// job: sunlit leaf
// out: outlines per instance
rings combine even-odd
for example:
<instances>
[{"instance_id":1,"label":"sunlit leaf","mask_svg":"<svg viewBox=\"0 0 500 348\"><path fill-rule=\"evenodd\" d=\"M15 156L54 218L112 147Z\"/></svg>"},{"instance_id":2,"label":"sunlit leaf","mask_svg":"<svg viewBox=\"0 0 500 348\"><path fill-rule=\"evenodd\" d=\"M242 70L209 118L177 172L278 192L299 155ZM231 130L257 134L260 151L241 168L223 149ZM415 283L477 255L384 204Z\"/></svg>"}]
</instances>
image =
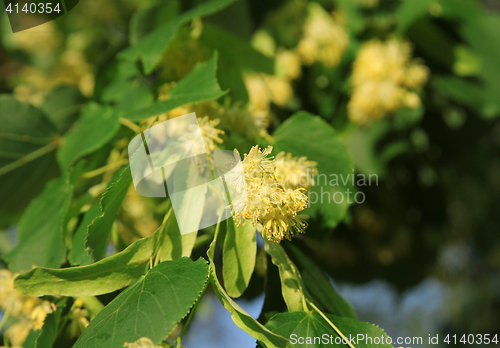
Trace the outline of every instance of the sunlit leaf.
<instances>
[{"instance_id":1,"label":"sunlit leaf","mask_svg":"<svg viewBox=\"0 0 500 348\"><path fill-rule=\"evenodd\" d=\"M303 211L314 215L321 213L327 225L333 227L343 218L349 206L349 202L353 202L353 188L352 181L354 173L351 156L345 144L330 125L320 118L305 112L298 112L288 119L278 127L274 134L275 154L279 151L289 152L298 157L305 156L310 160L318 163L318 175L315 180L316 184L311 190L310 197L310 209Z\"/></svg>"},{"instance_id":2,"label":"sunlit leaf","mask_svg":"<svg viewBox=\"0 0 500 348\"><path fill-rule=\"evenodd\" d=\"M286 250L290 250L292 254L297 261L296 264L301 270L302 279L306 289L307 290L306 297L312 301L322 310L334 315L356 319L357 317L352 306L334 290L330 281L321 268L309 258L297 247L292 244L288 244Z\"/></svg>"},{"instance_id":3,"label":"sunlit leaf","mask_svg":"<svg viewBox=\"0 0 500 348\"><path fill-rule=\"evenodd\" d=\"M183 105L207 100L216 99L222 96L226 93L220 89L216 78L217 62L217 54L214 54L208 62L202 63L198 63L193 69L190 74L180 81L177 84L170 92L167 100L158 101L137 110L120 112L120 116L129 119L133 121L137 121L166 112Z\"/></svg>"},{"instance_id":4,"label":"sunlit leaf","mask_svg":"<svg viewBox=\"0 0 500 348\"><path fill-rule=\"evenodd\" d=\"M231 318L236 325L250 335L263 343L268 348L277 348L290 347L288 340L284 337L274 333L260 323L233 301L223 288L218 279L216 274L215 265L213 261L215 252L216 240L213 240L207 253L210 263L210 280L213 286L215 293L223 305L231 314Z\"/></svg>"},{"instance_id":5,"label":"sunlit leaf","mask_svg":"<svg viewBox=\"0 0 500 348\"><path fill-rule=\"evenodd\" d=\"M165 339L179 321L185 317L191 307L199 298L207 282L209 271L205 260L201 258L194 262L188 258L183 258L176 260L163 262L153 268L142 278L123 292L99 313L80 337L73 348L122 348L125 342L133 342L142 337L148 337L156 344Z\"/></svg>"},{"instance_id":6,"label":"sunlit leaf","mask_svg":"<svg viewBox=\"0 0 500 348\"><path fill-rule=\"evenodd\" d=\"M103 195L101 201L100 201L101 213L97 218L93 219L92 224L88 226L88 232L86 242L85 244L93 260L100 260L105 257L108 240L113 224L119 209L132 182L132 178L129 166L126 166L115 174L111 184Z\"/></svg>"},{"instance_id":7,"label":"sunlit leaf","mask_svg":"<svg viewBox=\"0 0 500 348\"><path fill-rule=\"evenodd\" d=\"M120 126L117 114L113 112L112 108L104 106L91 102L86 107L75 126L67 133L63 139L57 155L58 160L63 171L68 170L73 163L78 159L100 148L112 138L118 130Z\"/></svg>"},{"instance_id":8,"label":"sunlit leaf","mask_svg":"<svg viewBox=\"0 0 500 348\"><path fill-rule=\"evenodd\" d=\"M168 46L177 32L178 28L183 24L188 22L194 18L206 16L221 10L236 0L213 0L202 3L201 5L181 14L175 18L169 21L145 36L138 43L122 52L120 56L129 60L141 59L144 65L144 69L148 74L152 72L161 59Z\"/></svg>"},{"instance_id":9,"label":"sunlit leaf","mask_svg":"<svg viewBox=\"0 0 500 348\"><path fill-rule=\"evenodd\" d=\"M266 253L271 256L272 262L278 267L281 281L281 285L283 297L287 305L289 311L297 311L306 310L305 286L300 273L296 266L290 259L281 245L265 240L264 243Z\"/></svg>"},{"instance_id":10,"label":"sunlit leaf","mask_svg":"<svg viewBox=\"0 0 500 348\"><path fill-rule=\"evenodd\" d=\"M226 290L229 295L234 298L240 297L247 288L254 270L257 250L256 235L256 228L250 223L243 225L237 226L232 218L226 220L227 227L224 240L223 253L223 277Z\"/></svg>"},{"instance_id":11,"label":"sunlit leaf","mask_svg":"<svg viewBox=\"0 0 500 348\"><path fill-rule=\"evenodd\" d=\"M306 312L304 311L285 313L276 314L266 325L267 328L290 339L291 344L295 347L300 348L310 348L339 346L348 347L348 344L342 342L338 333L324 319L317 311ZM386 348L393 347L392 344L386 344L388 337L383 330L371 324L353 319L327 315L327 317L351 343L355 348L368 348L377 347ZM356 338L359 333L360 341L351 341L351 339ZM383 336L384 344L379 343ZM378 343L374 343L373 339L378 339Z\"/></svg>"},{"instance_id":12,"label":"sunlit leaf","mask_svg":"<svg viewBox=\"0 0 500 348\"><path fill-rule=\"evenodd\" d=\"M52 180L44 190L41 195L34 199L25 212L19 223L17 236L18 240L18 244L14 250L5 257L11 268L16 271L22 270L26 271L30 270L33 266L44 267L59 267L65 256L65 246L63 238L63 223L68 210L72 194L73 188L69 181L67 176Z\"/></svg>"},{"instance_id":13,"label":"sunlit leaf","mask_svg":"<svg viewBox=\"0 0 500 348\"><path fill-rule=\"evenodd\" d=\"M66 305L64 300L58 301L56 305L57 309L52 313L48 314L44 321L43 327L39 334L38 339L37 337L35 348L52 348L55 341L58 333L58 329L60 328L61 322L60 323L62 313Z\"/></svg>"},{"instance_id":14,"label":"sunlit leaf","mask_svg":"<svg viewBox=\"0 0 500 348\"><path fill-rule=\"evenodd\" d=\"M55 158L55 152L59 135L56 128L46 116L38 109L27 103L22 102L9 95L0 95L0 179L2 183L0 187L0 197L5 198L0 201L0 225L8 226L18 219L17 214L27 207L29 202L41 192L46 182L59 174Z\"/></svg>"},{"instance_id":15,"label":"sunlit leaf","mask_svg":"<svg viewBox=\"0 0 500 348\"><path fill-rule=\"evenodd\" d=\"M71 296L78 297L102 295L125 287L133 283L145 273L150 260L154 254L162 229L160 228L156 233L132 244L124 250L112 256L90 265L60 269L42 268L36 268L17 277L15 281L15 287L18 292L33 296L53 295L58 296Z\"/></svg>"}]
</instances>

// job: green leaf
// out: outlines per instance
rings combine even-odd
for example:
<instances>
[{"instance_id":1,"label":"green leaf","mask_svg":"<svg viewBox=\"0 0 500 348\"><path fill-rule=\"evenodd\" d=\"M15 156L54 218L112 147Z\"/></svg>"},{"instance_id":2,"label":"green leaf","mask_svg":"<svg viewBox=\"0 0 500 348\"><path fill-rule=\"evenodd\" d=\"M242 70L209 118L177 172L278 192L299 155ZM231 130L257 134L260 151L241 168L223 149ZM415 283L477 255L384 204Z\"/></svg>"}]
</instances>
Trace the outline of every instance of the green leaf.
<instances>
[{"instance_id":1,"label":"green leaf","mask_svg":"<svg viewBox=\"0 0 500 348\"><path fill-rule=\"evenodd\" d=\"M402 2L396 12L396 16L398 21L398 25L397 29L402 33L404 33L408 27L421 17L427 15L429 6L432 2L432 0L407 0Z\"/></svg>"},{"instance_id":2,"label":"green leaf","mask_svg":"<svg viewBox=\"0 0 500 348\"><path fill-rule=\"evenodd\" d=\"M100 105L94 102L87 104L83 112L75 126L65 136L57 154L58 161L63 171L67 171L76 160L95 151L111 140L120 127L118 115L109 107Z\"/></svg>"},{"instance_id":3,"label":"green leaf","mask_svg":"<svg viewBox=\"0 0 500 348\"><path fill-rule=\"evenodd\" d=\"M65 216L69 208L73 188L67 176L52 180L44 190L41 195L34 199L25 212L19 223L17 235L18 240L18 244L12 252L4 257L9 264L11 269L17 272L22 270L26 271L31 269L33 265L43 267L59 267L65 256L65 247L63 236Z\"/></svg>"},{"instance_id":4,"label":"green leaf","mask_svg":"<svg viewBox=\"0 0 500 348\"><path fill-rule=\"evenodd\" d=\"M127 112L123 112L119 115L133 121L137 121L166 112L183 105L207 100L216 99L227 93L220 89L216 79L217 61L217 55L215 52L208 62L196 64L191 73L183 79L173 88L169 94L169 99L155 102L150 105L135 111Z\"/></svg>"},{"instance_id":5,"label":"green leaf","mask_svg":"<svg viewBox=\"0 0 500 348\"><path fill-rule=\"evenodd\" d=\"M245 101L248 97L242 75L244 70L250 70L270 74L274 74L274 60L253 49L249 42L225 30L219 28L213 25L206 24L200 37L200 41L219 52L221 62L218 76L219 81L223 88L229 88L235 99ZM235 96L235 91L243 91L236 94Z\"/></svg>"},{"instance_id":6,"label":"green leaf","mask_svg":"<svg viewBox=\"0 0 500 348\"><path fill-rule=\"evenodd\" d=\"M480 57L482 68L480 75L485 84L482 93L483 93L484 105L480 108L485 118L497 117L500 113L500 103L497 96L500 92L500 68L498 64L498 57L500 53L500 45L497 39L497 34L500 29L500 17L496 14L484 13L481 17L465 16L465 22L459 27L463 37L469 44L474 53Z\"/></svg>"},{"instance_id":7,"label":"green leaf","mask_svg":"<svg viewBox=\"0 0 500 348\"><path fill-rule=\"evenodd\" d=\"M276 348L291 347L287 339L271 331L264 326L251 316L237 304L231 298L225 291L217 278L214 260L213 262L215 250L218 231L216 231L216 235L207 253L210 263L210 279L215 293L224 307L231 313L231 318L236 325L247 333L261 342L268 348Z\"/></svg>"},{"instance_id":8,"label":"green leaf","mask_svg":"<svg viewBox=\"0 0 500 348\"><path fill-rule=\"evenodd\" d=\"M363 30L365 26L366 21L362 13L362 10L360 4L354 1L350 0L338 0L338 4L339 8L346 16L347 27L352 33L356 34Z\"/></svg>"},{"instance_id":9,"label":"green leaf","mask_svg":"<svg viewBox=\"0 0 500 348\"><path fill-rule=\"evenodd\" d=\"M62 312L66 305L64 300L57 302L57 309L55 312L48 314L45 319L43 327L41 332L40 332L35 344L35 348L52 348L57 335L59 324L61 318Z\"/></svg>"},{"instance_id":10,"label":"green leaf","mask_svg":"<svg viewBox=\"0 0 500 348\"><path fill-rule=\"evenodd\" d=\"M410 39L416 46L417 50L423 54L427 61L438 63L442 67L448 70L453 64L455 59L454 55L456 42L446 31L430 19L426 18L419 19L413 25L408 28L407 33Z\"/></svg>"},{"instance_id":11,"label":"green leaf","mask_svg":"<svg viewBox=\"0 0 500 348\"><path fill-rule=\"evenodd\" d=\"M349 206L348 200L353 201L353 192L352 179L354 172L352 160L347 147L332 127L321 118L302 111L295 114L278 127L274 134L274 144L277 150L289 152L298 157L305 156L310 160L317 162L319 174L316 179L316 185L311 189L310 198L311 207L303 212L316 216L319 212L323 215L326 226L335 227L344 216Z\"/></svg>"},{"instance_id":12,"label":"green leaf","mask_svg":"<svg viewBox=\"0 0 500 348\"><path fill-rule=\"evenodd\" d=\"M135 45L145 36L153 30L168 21L174 20L177 15L179 14L181 5L178 0L171 0L173 1L161 2L148 7L137 10L132 16L130 24L130 41L131 45Z\"/></svg>"},{"instance_id":13,"label":"green leaf","mask_svg":"<svg viewBox=\"0 0 500 348\"><path fill-rule=\"evenodd\" d=\"M101 99L106 102L117 102L121 100L134 83L139 75L137 65L134 61L118 60L111 63L108 73L112 73L112 76L108 79L112 80L104 86L102 92Z\"/></svg>"},{"instance_id":14,"label":"green leaf","mask_svg":"<svg viewBox=\"0 0 500 348\"><path fill-rule=\"evenodd\" d=\"M272 331L289 338L294 347L301 348L310 348L339 346L348 347L346 343L342 343L338 334L322 317L317 311L308 312L300 311L298 312L280 313L275 315L265 326ZM360 341L351 341L354 347L359 348L385 347L388 348L393 346L386 343L388 337L383 330L371 324L353 319L334 316L332 315L326 315L329 320L340 330L347 339L355 338L359 335ZM373 339L384 337L384 344L373 343ZM328 341L322 341L322 337L328 336ZM333 339L333 343L329 340ZM363 336L363 341L360 337ZM299 342L299 337L302 338ZM337 337L337 342L334 341Z\"/></svg>"},{"instance_id":15,"label":"green leaf","mask_svg":"<svg viewBox=\"0 0 500 348\"><path fill-rule=\"evenodd\" d=\"M199 168L194 166L190 166L184 170L178 170L173 172L173 187L189 188L182 193L182 202L177 202L174 212L180 231L198 231L203 215L207 192L207 185L204 184L193 187L191 183L196 183L197 181L196 177L200 175Z\"/></svg>"},{"instance_id":16,"label":"green leaf","mask_svg":"<svg viewBox=\"0 0 500 348\"><path fill-rule=\"evenodd\" d=\"M177 221L176 220L172 222L166 232L162 246L161 251L161 261L174 260L183 257L190 257L195 243L198 235L198 231L181 235L179 229Z\"/></svg>"},{"instance_id":17,"label":"green leaf","mask_svg":"<svg viewBox=\"0 0 500 348\"><path fill-rule=\"evenodd\" d=\"M286 249L290 250L296 261L297 259L296 265L300 268L302 277L306 290L306 297L318 306L322 310L334 315L356 319L357 317L352 306L334 290L329 279L320 268L297 247L290 243L288 243Z\"/></svg>"},{"instance_id":18,"label":"green leaf","mask_svg":"<svg viewBox=\"0 0 500 348\"><path fill-rule=\"evenodd\" d=\"M201 258L194 262L188 258L183 258L176 260L163 262L149 271L145 276L123 292L99 313L80 337L73 348L122 348L125 342L132 342L144 337L149 337L156 344L164 340L179 321L183 319L191 307L199 298L205 287L208 277L208 267L205 260Z\"/></svg>"},{"instance_id":19,"label":"green leaf","mask_svg":"<svg viewBox=\"0 0 500 348\"><path fill-rule=\"evenodd\" d=\"M40 334L40 331L34 331L32 328L22 346L24 348L35 348L36 341Z\"/></svg>"},{"instance_id":20,"label":"green leaf","mask_svg":"<svg viewBox=\"0 0 500 348\"><path fill-rule=\"evenodd\" d=\"M368 175L375 174L375 175L384 176L386 172L386 170L378 155L377 146L379 140L390 128L388 122L381 121L374 124L370 127L366 128L358 127L346 137L346 143L348 146L350 151L353 155L355 166L358 172Z\"/></svg>"},{"instance_id":21,"label":"green leaf","mask_svg":"<svg viewBox=\"0 0 500 348\"><path fill-rule=\"evenodd\" d=\"M132 60L141 59L144 65L144 69L147 74L151 73L159 62L170 43L181 25L190 21L194 18L206 16L219 11L226 7L236 0L213 0L205 2L193 9L181 14L174 19L169 21L144 37L137 44L122 52L120 56L126 59Z\"/></svg>"},{"instance_id":22,"label":"green leaf","mask_svg":"<svg viewBox=\"0 0 500 348\"><path fill-rule=\"evenodd\" d=\"M0 187L0 197L6 198L0 201L0 226L9 226L15 223L20 212L26 208L30 201L42 191L47 181L59 175L58 169L55 160L55 150L57 146L57 139L59 135L55 127L41 111L27 103L22 102L9 95L0 95L0 179L2 183Z\"/></svg>"},{"instance_id":23,"label":"green leaf","mask_svg":"<svg viewBox=\"0 0 500 348\"><path fill-rule=\"evenodd\" d=\"M265 238L264 243L264 248L267 254L271 256L273 264L274 264L278 267L280 276L282 292L284 299L290 312L297 311L308 310L306 303L304 282L303 282L301 274L295 265L290 259L281 245L269 241Z\"/></svg>"},{"instance_id":24,"label":"green leaf","mask_svg":"<svg viewBox=\"0 0 500 348\"><path fill-rule=\"evenodd\" d=\"M456 76L437 76L432 79L432 83L438 88L441 93L448 97L450 97L462 104L468 105L473 107L484 113L486 110L484 106L486 102L485 88L478 84Z\"/></svg>"},{"instance_id":25,"label":"green leaf","mask_svg":"<svg viewBox=\"0 0 500 348\"><path fill-rule=\"evenodd\" d=\"M60 269L36 268L27 273L21 275L16 278L14 286L18 292L32 296L41 296L48 295L81 297L102 295L125 287L131 284L141 277L146 271L150 260L155 252L157 243L163 230L161 226L154 234L135 242L122 251L112 256L90 265Z\"/></svg>"},{"instance_id":26,"label":"green leaf","mask_svg":"<svg viewBox=\"0 0 500 348\"><path fill-rule=\"evenodd\" d=\"M100 199L86 212L85 212L84 216L73 237L72 247L68 254L68 261L74 266L79 266L88 265L94 262L87 251L85 244L88 233L88 228L92 223L95 219L102 215Z\"/></svg>"},{"instance_id":27,"label":"green leaf","mask_svg":"<svg viewBox=\"0 0 500 348\"><path fill-rule=\"evenodd\" d=\"M101 211L102 213L97 218L93 219L92 224L88 226L88 233L85 245L89 251L90 255L94 261L100 260L105 257L108 240L116 215L124 199L133 179L128 165L121 170L117 172L111 181L112 182L104 193L100 202Z\"/></svg>"},{"instance_id":28,"label":"green leaf","mask_svg":"<svg viewBox=\"0 0 500 348\"><path fill-rule=\"evenodd\" d=\"M81 109L85 99L76 86L70 86L64 85L54 88L44 99L44 101L40 108L47 116L57 128L59 132L64 133L68 131L73 123L75 122Z\"/></svg>"},{"instance_id":29,"label":"green leaf","mask_svg":"<svg viewBox=\"0 0 500 348\"><path fill-rule=\"evenodd\" d=\"M424 114L424 107L414 108L409 108L405 107L397 111L392 120L393 121L392 125L395 129L402 130L412 128L416 126L421 120Z\"/></svg>"},{"instance_id":30,"label":"green leaf","mask_svg":"<svg viewBox=\"0 0 500 348\"><path fill-rule=\"evenodd\" d=\"M154 100L153 94L147 86L143 83L138 83L131 86L132 87L128 90L117 104L115 109L118 113L127 111L132 112L140 109L150 105Z\"/></svg>"},{"instance_id":31,"label":"green leaf","mask_svg":"<svg viewBox=\"0 0 500 348\"><path fill-rule=\"evenodd\" d=\"M256 240L256 228L249 223L244 225L236 226L233 218L225 220L227 227L224 240L223 255L223 274L224 284L227 292L231 297L236 298L241 296L248 286L255 267L257 247Z\"/></svg>"}]
</instances>

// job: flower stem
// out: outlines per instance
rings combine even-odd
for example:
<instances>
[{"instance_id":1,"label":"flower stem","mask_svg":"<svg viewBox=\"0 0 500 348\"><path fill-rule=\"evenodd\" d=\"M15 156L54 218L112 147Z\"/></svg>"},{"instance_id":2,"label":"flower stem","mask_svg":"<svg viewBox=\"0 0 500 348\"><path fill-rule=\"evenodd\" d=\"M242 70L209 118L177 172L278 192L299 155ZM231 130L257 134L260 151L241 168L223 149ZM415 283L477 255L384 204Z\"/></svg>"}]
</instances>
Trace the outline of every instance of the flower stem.
<instances>
[{"instance_id":1,"label":"flower stem","mask_svg":"<svg viewBox=\"0 0 500 348\"><path fill-rule=\"evenodd\" d=\"M130 129L136 133L141 133L141 127L132 121L129 120L122 117L120 117L119 122L123 125Z\"/></svg>"},{"instance_id":2,"label":"flower stem","mask_svg":"<svg viewBox=\"0 0 500 348\"><path fill-rule=\"evenodd\" d=\"M350 348L355 348L352 344L347 338L326 316L316 305L309 300L306 301L322 316L322 317L337 333Z\"/></svg>"}]
</instances>

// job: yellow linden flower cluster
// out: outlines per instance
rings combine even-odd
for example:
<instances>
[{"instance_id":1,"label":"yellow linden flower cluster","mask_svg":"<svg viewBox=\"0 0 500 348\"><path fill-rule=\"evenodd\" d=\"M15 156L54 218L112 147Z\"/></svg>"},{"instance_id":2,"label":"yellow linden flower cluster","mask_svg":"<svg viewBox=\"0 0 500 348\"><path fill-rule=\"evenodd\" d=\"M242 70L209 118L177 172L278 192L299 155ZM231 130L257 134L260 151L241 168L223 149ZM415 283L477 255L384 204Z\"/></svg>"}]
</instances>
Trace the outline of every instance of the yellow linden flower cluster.
<instances>
[{"instance_id":1,"label":"yellow linden flower cluster","mask_svg":"<svg viewBox=\"0 0 500 348\"><path fill-rule=\"evenodd\" d=\"M375 120L380 120L404 106L417 109L421 103L419 96L416 92L428 80L429 69L411 56L412 49L409 42L391 39L384 42L377 40L368 41L361 47L353 64L352 83L353 89L351 99L348 108L349 118L356 123L364 125L368 124Z\"/></svg>"},{"instance_id":2,"label":"yellow linden flower cluster","mask_svg":"<svg viewBox=\"0 0 500 348\"><path fill-rule=\"evenodd\" d=\"M71 338L78 338L88 326L90 323L88 319L89 315L88 310L84 308L84 301L81 299L76 299L73 305L71 315L71 322L68 328L68 333Z\"/></svg>"},{"instance_id":3,"label":"yellow linden flower cluster","mask_svg":"<svg viewBox=\"0 0 500 348\"><path fill-rule=\"evenodd\" d=\"M56 308L51 302L34 297L21 294L16 291L14 287L14 281L17 276L5 268L0 271L0 308L5 316L15 318L16 322L9 327L5 332L5 336L12 348L22 347L31 330L37 331L42 329L47 315L53 312ZM70 336L74 338L78 337L89 324L89 320L87 318L89 314L87 310L82 308L84 302L80 299L76 299L72 309L71 320L69 327Z\"/></svg>"},{"instance_id":4,"label":"yellow linden flower cluster","mask_svg":"<svg viewBox=\"0 0 500 348\"><path fill-rule=\"evenodd\" d=\"M239 224L244 224L248 219L255 226L262 230L265 237L272 242L279 243L284 239L290 240L295 233L303 233L307 225L303 220L306 216L297 214L308 206L308 197L305 193L307 188L314 184L314 180L307 180L307 184L301 185L303 178L311 178L315 171L315 163L303 158L299 159L280 153L276 162L270 154L272 150L271 146L263 150L254 145L241 163L244 172L245 190L233 203L233 207L239 207L244 204L243 208L234 214L235 221ZM238 191L242 191L242 178L238 176L226 177L226 181Z\"/></svg>"},{"instance_id":5,"label":"yellow linden flower cluster","mask_svg":"<svg viewBox=\"0 0 500 348\"><path fill-rule=\"evenodd\" d=\"M13 317L17 319L16 323L12 325L6 330L5 335L12 346L22 346L28 335L32 329L36 331L41 329L47 314L52 313L51 302L39 300L39 298L23 295L17 292L14 288L14 280L16 276L8 270L2 269L0 272L0 307L6 316Z\"/></svg>"},{"instance_id":6,"label":"yellow linden flower cluster","mask_svg":"<svg viewBox=\"0 0 500 348\"><path fill-rule=\"evenodd\" d=\"M265 74L252 73L244 75L244 82L248 93L251 106L250 109L256 113L261 112L265 113L269 112L271 102L280 106L285 106L292 97L293 95L293 89L289 80L283 77Z\"/></svg>"},{"instance_id":7,"label":"yellow linden flower cluster","mask_svg":"<svg viewBox=\"0 0 500 348\"><path fill-rule=\"evenodd\" d=\"M18 99L32 104L38 106L42 104L46 95L53 89L58 86L67 84L77 86L83 95L89 97L93 94L95 81L95 77L93 72L93 68L86 60L86 59L81 51L69 49L62 53L58 61L54 63L50 71L43 71L37 67L28 65L23 67L17 75L20 82L14 89L14 96Z\"/></svg>"},{"instance_id":8,"label":"yellow linden flower cluster","mask_svg":"<svg viewBox=\"0 0 500 348\"><path fill-rule=\"evenodd\" d=\"M60 47L62 40L62 36L53 22L47 22L40 25L15 33L10 37L13 43L16 47L32 54L38 55L49 52ZM27 14L21 18L23 18L27 25L35 25L39 23L37 17L32 14Z\"/></svg>"},{"instance_id":9,"label":"yellow linden flower cluster","mask_svg":"<svg viewBox=\"0 0 500 348\"><path fill-rule=\"evenodd\" d=\"M210 146L223 143L220 137L224 132L220 128L232 130L244 136L248 139L253 139L257 136L267 134L266 130L269 125L269 118L267 112L258 112L237 103L229 107L225 107L214 101L201 102L189 104L182 106L163 114L159 118L159 122L194 112L198 115L206 115L202 118L198 118L198 122L202 130L201 130L208 148L214 150ZM159 98L166 98L165 92L161 92ZM151 118L151 123L156 119ZM166 87L161 89L165 91Z\"/></svg>"},{"instance_id":10,"label":"yellow linden flower cluster","mask_svg":"<svg viewBox=\"0 0 500 348\"><path fill-rule=\"evenodd\" d=\"M304 35L298 45L298 51L305 65L310 65L317 61L322 62L325 66L330 67L336 66L340 61L349 43L349 37L344 28L335 20L333 16L328 13L318 4L313 3L309 3L309 14L304 25Z\"/></svg>"},{"instance_id":11,"label":"yellow linden flower cluster","mask_svg":"<svg viewBox=\"0 0 500 348\"><path fill-rule=\"evenodd\" d=\"M336 66L340 61L349 43L349 37L337 15L332 15L325 11L321 5L311 2L308 6L308 14L303 27L303 34L296 48L291 50L281 47L277 48L273 38L264 31L257 32L252 43L255 49L266 55L275 59L275 75L250 73L244 76L244 82L249 95L250 104L253 111L268 113L272 102L279 106L284 106L289 103L293 96L293 89L291 83L300 76L302 65L311 65L315 62L320 62L329 67Z\"/></svg>"},{"instance_id":12,"label":"yellow linden flower cluster","mask_svg":"<svg viewBox=\"0 0 500 348\"><path fill-rule=\"evenodd\" d=\"M277 155L275 160L276 172L276 177L282 186L287 189L301 189L299 188L308 189L315 185L314 176L318 174L316 167L317 163L309 160L305 157L293 157L291 153L286 154L282 152Z\"/></svg>"},{"instance_id":13,"label":"yellow linden flower cluster","mask_svg":"<svg viewBox=\"0 0 500 348\"><path fill-rule=\"evenodd\" d=\"M220 119L210 120L208 116L204 116L203 118L198 118L198 122L205 145L208 151L212 151L216 148L216 144L223 144L223 139L219 137L225 132L215 127L220 124Z\"/></svg>"}]
</instances>

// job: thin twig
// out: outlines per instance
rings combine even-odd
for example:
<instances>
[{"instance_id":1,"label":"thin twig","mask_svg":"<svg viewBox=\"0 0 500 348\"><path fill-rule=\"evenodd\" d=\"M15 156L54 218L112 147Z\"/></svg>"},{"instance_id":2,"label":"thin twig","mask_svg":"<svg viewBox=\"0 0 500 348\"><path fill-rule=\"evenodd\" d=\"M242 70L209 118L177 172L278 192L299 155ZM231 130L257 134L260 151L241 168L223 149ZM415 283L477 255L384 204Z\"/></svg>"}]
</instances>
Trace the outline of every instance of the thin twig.
<instances>
[{"instance_id":1,"label":"thin twig","mask_svg":"<svg viewBox=\"0 0 500 348\"><path fill-rule=\"evenodd\" d=\"M30 162L41 157L46 154L56 149L58 142L55 140L48 144L9 164L1 168L0 169L0 176L4 175Z\"/></svg>"},{"instance_id":2,"label":"thin twig","mask_svg":"<svg viewBox=\"0 0 500 348\"><path fill-rule=\"evenodd\" d=\"M101 174L105 173L110 170L114 169L128 163L128 160L124 159L117 161L91 171L83 173L81 176L83 178L92 178Z\"/></svg>"},{"instance_id":3,"label":"thin twig","mask_svg":"<svg viewBox=\"0 0 500 348\"><path fill-rule=\"evenodd\" d=\"M136 133L141 133L142 129L140 129L142 128L132 121L122 117L120 117L119 122L123 125L130 129Z\"/></svg>"}]
</instances>

